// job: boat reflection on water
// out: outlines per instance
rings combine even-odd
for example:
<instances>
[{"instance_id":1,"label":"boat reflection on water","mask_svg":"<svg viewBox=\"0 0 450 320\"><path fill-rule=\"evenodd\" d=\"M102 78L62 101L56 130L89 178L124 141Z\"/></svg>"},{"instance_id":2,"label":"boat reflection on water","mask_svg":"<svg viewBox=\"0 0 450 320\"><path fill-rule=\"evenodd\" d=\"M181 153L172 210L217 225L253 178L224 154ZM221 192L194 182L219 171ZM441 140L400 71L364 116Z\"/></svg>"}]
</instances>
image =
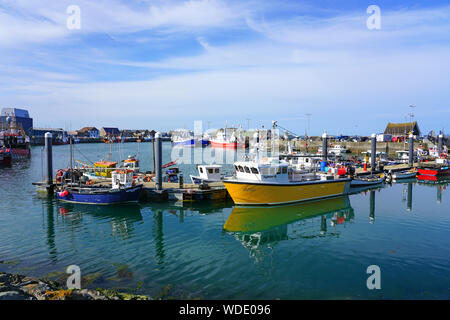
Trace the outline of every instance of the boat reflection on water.
<instances>
[{"instance_id":1,"label":"boat reflection on water","mask_svg":"<svg viewBox=\"0 0 450 320\"><path fill-rule=\"evenodd\" d=\"M112 234L120 236L124 239L129 238L134 234L134 223L144 220L141 214L141 208L139 204L132 203L119 205L104 206L100 205L94 206L86 204L58 203L61 204L58 208L58 214L66 220L71 221L72 225L76 219L80 221L84 215L99 220L110 220Z\"/></svg>"},{"instance_id":2,"label":"boat reflection on water","mask_svg":"<svg viewBox=\"0 0 450 320\"><path fill-rule=\"evenodd\" d=\"M448 177L442 177L434 180L418 180L418 183L423 186L435 187L437 190L437 198L436 200L439 205L442 201L442 193L446 190L450 183L450 178Z\"/></svg>"},{"instance_id":3,"label":"boat reflection on water","mask_svg":"<svg viewBox=\"0 0 450 320\"><path fill-rule=\"evenodd\" d=\"M373 190L379 190L386 187L386 184L382 184L378 185L366 186L355 187L351 187L349 193L350 195L355 194L356 194Z\"/></svg>"},{"instance_id":4,"label":"boat reflection on water","mask_svg":"<svg viewBox=\"0 0 450 320\"><path fill-rule=\"evenodd\" d=\"M244 207L236 206L226 221L223 227L224 231L230 233L246 247L250 252L251 256L258 256L264 247L274 247L271 245L283 240L289 240L303 238L309 239L318 237L335 236L339 234L337 226L351 222L354 218L354 211L350 204L349 196L343 196L321 200L306 202L293 205L262 207ZM327 230L327 223L331 226L333 230Z\"/></svg>"},{"instance_id":5,"label":"boat reflection on water","mask_svg":"<svg viewBox=\"0 0 450 320\"><path fill-rule=\"evenodd\" d=\"M170 213L179 218L180 223L183 223L185 217L194 216L198 214L201 215L207 215L219 213L222 213L224 209L232 208L234 204L232 201L214 201L210 201L198 202L187 202L183 201L171 202L157 202L149 204L142 204L142 208L150 208L154 212L158 210L165 211Z\"/></svg>"}]
</instances>

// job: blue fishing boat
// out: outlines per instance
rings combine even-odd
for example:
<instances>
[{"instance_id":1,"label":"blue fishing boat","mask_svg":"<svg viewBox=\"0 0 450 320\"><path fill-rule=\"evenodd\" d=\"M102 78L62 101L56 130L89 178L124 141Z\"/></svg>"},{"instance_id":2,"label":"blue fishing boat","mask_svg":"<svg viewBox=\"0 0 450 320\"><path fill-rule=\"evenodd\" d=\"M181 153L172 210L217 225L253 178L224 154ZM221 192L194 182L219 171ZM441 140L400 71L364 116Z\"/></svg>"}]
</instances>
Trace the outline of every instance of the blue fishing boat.
<instances>
[{"instance_id":1,"label":"blue fishing boat","mask_svg":"<svg viewBox=\"0 0 450 320\"><path fill-rule=\"evenodd\" d=\"M88 185L81 182L77 183L71 183L67 185L63 185L57 192L57 198L62 201L74 203L95 204L99 204L103 205L123 203L134 202L138 203L143 186L142 184L138 185L136 183L133 179L133 170L117 170L112 173L112 186L94 185Z\"/></svg>"},{"instance_id":2,"label":"blue fishing boat","mask_svg":"<svg viewBox=\"0 0 450 320\"><path fill-rule=\"evenodd\" d=\"M195 145L195 140L192 132L191 132L187 130L183 129L181 130L176 130L173 134L171 139L173 144L173 146L185 146L194 147Z\"/></svg>"},{"instance_id":3,"label":"blue fishing boat","mask_svg":"<svg viewBox=\"0 0 450 320\"><path fill-rule=\"evenodd\" d=\"M193 139L179 139L177 140L173 140L173 145L176 146L195 146L195 140Z\"/></svg>"}]
</instances>

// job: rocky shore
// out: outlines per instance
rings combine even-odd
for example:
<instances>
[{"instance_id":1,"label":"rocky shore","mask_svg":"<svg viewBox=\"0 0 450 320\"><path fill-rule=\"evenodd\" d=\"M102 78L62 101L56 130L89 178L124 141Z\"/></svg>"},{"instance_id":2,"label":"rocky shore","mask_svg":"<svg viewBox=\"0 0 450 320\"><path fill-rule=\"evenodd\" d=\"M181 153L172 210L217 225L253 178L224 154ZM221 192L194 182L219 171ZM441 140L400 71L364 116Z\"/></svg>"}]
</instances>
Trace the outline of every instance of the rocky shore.
<instances>
[{"instance_id":1,"label":"rocky shore","mask_svg":"<svg viewBox=\"0 0 450 320\"><path fill-rule=\"evenodd\" d=\"M22 275L6 273L0 273L0 300L151 300L151 298L146 296L119 292L113 290L103 289L92 290L88 289L76 290L65 290L57 283L53 281L34 278Z\"/></svg>"}]
</instances>

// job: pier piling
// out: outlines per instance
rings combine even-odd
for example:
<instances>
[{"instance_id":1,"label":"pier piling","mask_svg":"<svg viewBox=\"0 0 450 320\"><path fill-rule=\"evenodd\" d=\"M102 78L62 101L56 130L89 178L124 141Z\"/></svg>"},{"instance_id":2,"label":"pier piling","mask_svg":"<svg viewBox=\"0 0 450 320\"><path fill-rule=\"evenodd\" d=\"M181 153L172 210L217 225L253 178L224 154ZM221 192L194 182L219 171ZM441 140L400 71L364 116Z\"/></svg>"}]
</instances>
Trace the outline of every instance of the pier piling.
<instances>
[{"instance_id":1,"label":"pier piling","mask_svg":"<svg viewBox=\"0 0 450 320\"><path fill-rule=\"evenodd\" d=\"M327 140L328 140L326 132L324 132L322 136L322 149L323 157L322 155L323 161L327 161L328 149L328 145Z\"/></svg>"},{"instance_id":2,"label":"pier piling","mask_svg":"<svg viewBox=\"0 0 450 320\"><path fill-rule=\"evenodd\" d=\"M376 161L376 136L374 132L371 136L371 171L372 173L375 171Z\"/></svg>"},{"instance_id":3,"label":"pier piling","mask_svg":"<svg viewBox=\"0 0 450 320\"><path fill-rule=\"evenodd\" d=\"M156 187L157 190L162 190L162 148L161 133L157 132L155 135L156 146L155 151L156 165L155 169Z\"/></svg>"},{"instance_id":4,"label":"pier piling","mask_svg":"<svg viewBox=\"0 0 450 320\"><path fill-rule=\"evenodd\" d=\"M409 137L409 165L412 167L414 164L414 138L413 134L410 134Z\"/></svg>"},{"instance_id":5,"label":"pier piling","mask_svg":"<svg viewBox=\"0 0 450 320\"><path fill-rule=\"evenodd\" d=\"M47 183L49 187L53 185L53 169L52 148L52 135L50 132L46 132L48 133L45 133L45 146L47 165Z\"/></svg>"}]
</instances>

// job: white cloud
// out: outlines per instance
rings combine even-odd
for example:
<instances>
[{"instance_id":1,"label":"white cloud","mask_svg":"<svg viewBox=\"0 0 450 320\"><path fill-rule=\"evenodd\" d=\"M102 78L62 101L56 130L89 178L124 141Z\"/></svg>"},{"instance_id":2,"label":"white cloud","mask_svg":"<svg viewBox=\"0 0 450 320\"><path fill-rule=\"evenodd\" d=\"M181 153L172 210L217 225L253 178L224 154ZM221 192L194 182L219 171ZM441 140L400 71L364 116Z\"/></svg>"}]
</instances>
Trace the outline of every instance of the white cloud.
<instances>
[{"instance_id":1,"label":"white cloud","mask_svg":"<svg viewBox=\"0 0 450 320\"><path fill-rule=\"evenodd\" d=\"M81 8L81 29L71 33L66 27L66 21L69 16L66 12L67 7L75 2L71 0L55 1L33 0L4 1L6 9L0 10L0 45L10 45L14 43L33 43L40 42L45 43L75 34L102 33L121 34L156 29L162 32L188 32L205 28L226 27L231 27L239 24L238 20L243 20L249 8L244 4L229 4L221 0L194 0L180 1L122 2L116 0L108 1L77 0L75 4Z\"/></svg>"}]
</instances>

